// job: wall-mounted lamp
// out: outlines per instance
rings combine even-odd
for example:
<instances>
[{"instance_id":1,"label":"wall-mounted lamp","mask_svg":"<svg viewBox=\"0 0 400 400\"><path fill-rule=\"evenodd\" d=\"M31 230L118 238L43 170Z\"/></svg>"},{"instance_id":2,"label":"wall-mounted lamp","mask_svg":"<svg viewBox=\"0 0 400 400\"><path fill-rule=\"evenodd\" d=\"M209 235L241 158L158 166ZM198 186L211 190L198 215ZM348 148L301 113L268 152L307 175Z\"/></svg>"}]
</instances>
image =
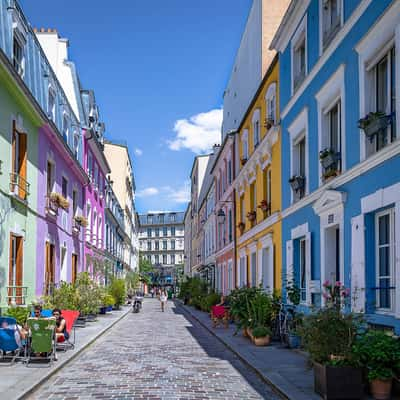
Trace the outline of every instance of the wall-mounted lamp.
<instances>
[{"instance_id":1,"label":"wall-mounted lamp","mask_svg":"<svg viewBox=\"0 0 400 400\"><path fill-rule=\"evenodd\" d=\"M225 216L226 218L225 212L221 209L220 209L217 214L218 223L221 225L225 223Z\"/></svg>"}]
</instances>

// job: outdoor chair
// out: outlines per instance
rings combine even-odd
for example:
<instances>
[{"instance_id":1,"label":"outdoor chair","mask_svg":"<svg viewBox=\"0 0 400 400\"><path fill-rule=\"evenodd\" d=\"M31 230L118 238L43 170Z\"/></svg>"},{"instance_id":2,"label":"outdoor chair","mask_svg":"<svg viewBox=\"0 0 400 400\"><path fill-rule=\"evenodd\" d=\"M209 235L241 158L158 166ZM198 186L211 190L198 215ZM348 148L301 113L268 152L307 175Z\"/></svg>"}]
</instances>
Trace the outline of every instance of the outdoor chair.
<instances>
[{"instance_id":1,"label":"outdoor chair","mask_svg":"<svg viewBox=\"0 0 400 400\"><path fill-rule=\"evenodd\" d=\"M70 337L62 342L56 342L56 349L64 350L65 351L68 349L73 349L75 344L75 324L79 316L79 311L73 310L61 310L61 314L64 319L66 323L66 330L69 336Z\"/></svg>"},{"instance_id":2,"label":"outdoor chair","mask_svg":"<svg viewBox=\"0 0 400 400\"><path fill-rule=\"evenodd\" d=\"M26 363L29 368L31 361L47 361L46 366L51 366L52 362L56 359L55 349L55 335L56 319L45 319L41 318L37 319L33 318L29 318L27 322L30 332L30 346L27 353Z\"/></svg>"},{"instance_id":3,"label":"outdoor chair","mask_svg":"<svg viewBox=\"0 0 400 400\"><path fill-rule=\"evenodd\" d=\"M223 306L218 306L216 305L211 307L211 319L213 324L213 328L217 327L219 323L222 323L225 328L228 328L229 324L229 312L227 308Z\"/></svg>"},{"instance_id":4,"label":"outdoor chair","mask_svg":"<svg viewBox=\"0 0 400 400\"><path fill-rule=\"evenodd\" d=\"M48 318L52 317L52 310L50 309L43 309L41 312L41 318ZM32 309L31 313L31 317L34 317L34 312Z\"/></svg>"},{"instance_id":5,"label":"outdoor chair","mask_svg":"<svg viewBox=\"0 0 400 400\"><path fill-rule=\"evenodd\" d=\"M23 342L20 338L20 336L17 323L15 318L9 317L0 317L0 327L1 327L4 322L8 323L8 328L0 328L0 349L1 353L0 365L5 365L9 366L13 364L17 359L23 359L25 356L25 352L22 356L23 349L25 348Z\"/></svg>"}]
</instances>

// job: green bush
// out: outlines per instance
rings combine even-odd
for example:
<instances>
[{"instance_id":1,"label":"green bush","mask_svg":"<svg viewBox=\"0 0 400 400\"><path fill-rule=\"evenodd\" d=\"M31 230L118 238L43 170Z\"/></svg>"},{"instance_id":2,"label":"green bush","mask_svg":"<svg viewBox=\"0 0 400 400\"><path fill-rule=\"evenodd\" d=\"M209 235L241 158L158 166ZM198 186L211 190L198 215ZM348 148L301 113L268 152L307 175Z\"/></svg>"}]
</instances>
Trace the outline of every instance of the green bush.
<instances>
[{"instance_id":1,"label":"green bush","mask_svg":"<svg viewBox=\"0 0 400 400\"><path fill-rule=\"evenodd\" d=\"M373 330L366 333L357 339L352 349L354 355L359 361L368 371L368 380L371 381L377 379L391 379L400 369L400 344L399 339L393 337L382 331Z\"/></svg>"},{"instance_id":2,"label":"green bush","mask_svg":"<svg viewBox=\"0 0 400 400\"><path fill-rule=\"evenodd\" d=\"M271 336L272 332L271 329L268 328L264 326L256 326L252 331L252 335L256 338Z\"/></svg>"},{"instance_id":3,"label":"green bush","mask_svg":"<svg viewBox=\"0 0 400 400\"><path fill-rule=\"evenodd\" d=\"M249 318L249 326L253 328L263 326L261 327L271 326L273 312L272 311L272 298L264 292L258 291L253 295L255 296L248 300Z\"/></svg>"},{"instance_id":4,"label":"green bush","mask_svg":"<svg viewBox=\"0 0 400 400\"><path fill-rule=\"evenodd\" d=\"M118 307L125 303L126 293L126 289L125 280L123 279L113 279L108 289L109 294L114 298L115 302L115 306Z\"/></svg>"},{"instance_id":5,"label":"green bush","mask_svg":"<svg viewBox=\"0 0 400 400\"><path fill-rule=\"evenodd\" d=\"M62 281L59 288L55 288L52 296L51 297L51 303L55 306L52 308L58 308L62 310L76 310L78 301L78 294L76 289L74 285Z\"/></svg>"},{"instance_id":6,"label":"green bush","mask_svg":"<svg viewBox=\"0 0 400 400\"><path fill-rule=\"evenodd\" d=\"M22 307L11 307L13 308L8 308L4 315L7 316L11 317L16 319L17 323L22 326L25 324L28 317L30 313L28 308Z\"/></svg>"},{"instance_id":7,"label":"green bush","mask_svg":"<svg viewBox=\"0 0 400 400\"><path fill-rule=\"evenodd\" d=\"M98 313L99 309L102 305L101 293L101 289L93 282L87 272L83 272L77 275L75 284L76 294L77 292L76 303L76 309L80 311L84 315L90 314L94 314Z\"/></svg>"},{"instance_id":8,"label":"green bush","mask_svg":"<svg viewBox=\"0 0 400 400\"><path fill-rule=\"evenodd\" d=\"M209 289L207 283L203 280L197 277L189 278L184 282L182 282L179 295L180 299L188 299L189 304L199 309L207 308L205 301L205 297L209 294Z\"/></svg>"}]
</instances>

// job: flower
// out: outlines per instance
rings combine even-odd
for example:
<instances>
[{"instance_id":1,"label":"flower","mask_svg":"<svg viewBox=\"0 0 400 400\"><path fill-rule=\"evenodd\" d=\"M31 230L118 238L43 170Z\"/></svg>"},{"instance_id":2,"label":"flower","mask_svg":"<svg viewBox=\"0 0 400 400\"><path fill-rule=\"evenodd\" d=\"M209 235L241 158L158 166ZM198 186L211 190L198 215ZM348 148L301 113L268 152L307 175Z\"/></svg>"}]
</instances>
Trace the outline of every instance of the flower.
<instances>
[{"instance_id":1,"label":"flower","mask_svg":"<svg viewBox=\"0 0 400 400\"><path fill-rule=\"evenodd\" d=\"M339 281L336 281L335 286L337 287L341 287L342 285L343 284Z\"/></svg>"},{"instance_id":2,"label":"flower","mask_svg":"<svg viewBox=\"0 0 400 400\"><path fill-rule=\"evenodd\" d=\"M323 287L330 287L330 283L327 279L323 284Z\"/></svg>"}]
</instances>

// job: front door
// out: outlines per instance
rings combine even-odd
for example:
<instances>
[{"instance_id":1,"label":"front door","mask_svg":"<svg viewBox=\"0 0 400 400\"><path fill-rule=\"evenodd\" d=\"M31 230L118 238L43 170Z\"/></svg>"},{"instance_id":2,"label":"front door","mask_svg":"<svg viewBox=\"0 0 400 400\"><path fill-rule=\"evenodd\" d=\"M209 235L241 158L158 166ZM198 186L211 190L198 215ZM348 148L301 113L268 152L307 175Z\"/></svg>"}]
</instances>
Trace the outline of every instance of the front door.
<instances>
[{"instance_id":1,"label":"front door","mask_svg":"<svg viewBox=\"0 0 400 400\"><path fill-rule=\"evenodd\" d=\"M76 254L72 254L72 268L71 279L71 283L75 284L77 273L77 256Z\"/></svg>"},{"instance_id":2,"label":"front door","mask_svg":"<svg viewBox=\"0 0 400 400\"><path fill-rule=\"evenodd\" d=\"M341 256L340 245L340 231L339 226L333 226L325 230L325 280L326 280L334 284L335 282L342 281L340 263Z\"/></svg>"},{"instance_id":3,"label":"front door","mask_svg":"<svg viewBox=\"0 0 400 400\"><path fill-rule=\"evenodd\" d=\"M46 254L45 277L45 286L44 291L45 295L49 295L51 294L54 287L55 279L55 247L52 243L46 242Z\"/></svg>"},{"instance_id":4,"label":"front door","mask_svg":"<svg viewBox=\"0 0 400 400\"><path fill-rule=\"evenodd\" d=\"M23 289L22 287L23 283L23 238L12 234L11 233L10 240L9 272L8 302L10 305L13 301L18 305L24 304Z\"/></svg>"}]
</instances>

